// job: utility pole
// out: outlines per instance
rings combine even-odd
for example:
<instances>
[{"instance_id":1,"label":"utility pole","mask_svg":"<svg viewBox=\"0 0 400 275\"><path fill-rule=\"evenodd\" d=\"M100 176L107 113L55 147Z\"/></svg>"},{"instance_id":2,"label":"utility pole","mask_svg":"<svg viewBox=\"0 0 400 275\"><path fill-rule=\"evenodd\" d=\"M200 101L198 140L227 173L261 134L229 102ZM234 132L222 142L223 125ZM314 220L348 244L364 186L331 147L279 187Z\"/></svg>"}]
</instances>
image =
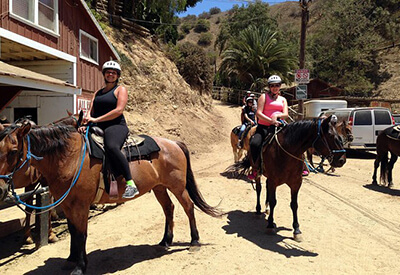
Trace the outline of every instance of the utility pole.
<instances>
[{"instance_id":1,"label":"utility pole","mask_svg":"<svg viewBox=\"0 0 400 275\"><path fill-rule=\"evenodd\" d=\"M300 69L305 69L305 53L306 35L306 31L307 25L309 18L309 12L308 7L312 0L299 0L300 6L302 10L301 17L301 30L300 43L299 64ZM299 120L303 119L304 105L304 100L299 98L298 103L298 114L299 112L298 118Z\"/></svg>"}]
</instances>

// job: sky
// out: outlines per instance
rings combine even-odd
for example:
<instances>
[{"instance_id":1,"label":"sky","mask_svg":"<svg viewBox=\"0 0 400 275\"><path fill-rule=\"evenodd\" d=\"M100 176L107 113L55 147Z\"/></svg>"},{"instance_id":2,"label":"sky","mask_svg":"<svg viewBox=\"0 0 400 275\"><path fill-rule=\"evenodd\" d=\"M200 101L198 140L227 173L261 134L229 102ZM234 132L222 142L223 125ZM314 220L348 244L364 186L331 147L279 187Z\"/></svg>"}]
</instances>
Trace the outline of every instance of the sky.
<instances>
[{"instance_id":1,"label":"sky","mask_svg":"<svg viewBox=\"0 0 400 275\"><path fill-rule=\"evenodd\" d=\"M190 14L193 15L198 15L204 11L208 12L212 7L218 7L222 10L220 11L225 11L230 9L236 4L240 6L245 5L249 2L251 2L252 1L230 0L202 0L202 2L197 3L195 7L191 8L190 8L185 12L178 15L179 17L183 17ZM273 0L269 1L265 0L262 0L262 2L265 2L270 4L271 5L278 3L285 2L289 0Z\"/></svg>"}]
</instances>

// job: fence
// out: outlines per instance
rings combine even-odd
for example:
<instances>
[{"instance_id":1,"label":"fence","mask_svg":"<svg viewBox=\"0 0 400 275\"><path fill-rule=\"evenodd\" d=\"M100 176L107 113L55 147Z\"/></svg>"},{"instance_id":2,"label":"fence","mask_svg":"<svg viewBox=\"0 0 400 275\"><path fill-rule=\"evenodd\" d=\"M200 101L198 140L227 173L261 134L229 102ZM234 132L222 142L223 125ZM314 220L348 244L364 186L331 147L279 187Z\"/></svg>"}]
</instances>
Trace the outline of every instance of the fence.
<instances>
[{"instance_id":1,"label":"fence","mask_svg":"<svg viewBox=\"0 0 400 275\"><path fill-rule=\"evenodd\" d=\"M44 212L44 213L36 215L35 220L35 230L37 234L37 238L35 239L36 247L38 248L48 244L49 219L49 211ZM24 193L19 195L21 200L23 201L28 198L35 196L36 206L42 206L50 204L50 194L47 187L42 187L38 189ZM0 210L12 207L18 204L11 198L7 198L2 202L0 202ZM30 219L25 221L30 223Z\"/></svg>"}]
</instances>

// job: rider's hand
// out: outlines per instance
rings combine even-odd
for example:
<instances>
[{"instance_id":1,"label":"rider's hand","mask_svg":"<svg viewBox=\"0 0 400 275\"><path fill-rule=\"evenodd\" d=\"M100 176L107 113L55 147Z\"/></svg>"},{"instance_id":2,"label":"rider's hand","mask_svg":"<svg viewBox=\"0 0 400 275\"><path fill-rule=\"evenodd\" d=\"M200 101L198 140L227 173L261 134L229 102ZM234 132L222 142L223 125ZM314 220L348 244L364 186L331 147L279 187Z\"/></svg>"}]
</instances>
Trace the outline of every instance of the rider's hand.
<instances>
[{"instance_id":1,"label":"rider's hand","mask_svg":"<svg viewBox=\"0 0 400 275\"><path fill-rule=\"evenodd\" d=\"M86 131L87 126L86 128L86 126L82 126L78 128L78 132L81 133L85 133Z\"/></svg>"}]
</instances>

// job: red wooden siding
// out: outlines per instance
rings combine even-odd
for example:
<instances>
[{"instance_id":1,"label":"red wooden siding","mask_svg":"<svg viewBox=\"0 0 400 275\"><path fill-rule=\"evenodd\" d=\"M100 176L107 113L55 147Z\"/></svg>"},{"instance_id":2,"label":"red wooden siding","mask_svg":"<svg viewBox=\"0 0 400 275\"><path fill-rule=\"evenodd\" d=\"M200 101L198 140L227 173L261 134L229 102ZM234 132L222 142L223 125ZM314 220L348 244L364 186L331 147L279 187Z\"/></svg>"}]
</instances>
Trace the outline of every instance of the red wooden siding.
<instances>
[{"instance_id":1,"label":"red wooden siding","mask_svg":"<svg viewBox=\"0 0 400 275\"><path fill-rule=\"evenodd\" d=\"M103 84L103 79L101 73L101 67L104 62L110 59L110 57L116 58L92 20L87 14L83 5L79 0L58 0L59 20L59 37L56 37L9 16L9 0L0 0L1 4L0 14L4 15L0 23L0 27L63 52L77 57L77 85L84 90L93 92L99 89ZM90 62L79 59L79 31L80 29L98 39L98 44L99 64L98 66Z\"/></svg>"}]
</instances>

